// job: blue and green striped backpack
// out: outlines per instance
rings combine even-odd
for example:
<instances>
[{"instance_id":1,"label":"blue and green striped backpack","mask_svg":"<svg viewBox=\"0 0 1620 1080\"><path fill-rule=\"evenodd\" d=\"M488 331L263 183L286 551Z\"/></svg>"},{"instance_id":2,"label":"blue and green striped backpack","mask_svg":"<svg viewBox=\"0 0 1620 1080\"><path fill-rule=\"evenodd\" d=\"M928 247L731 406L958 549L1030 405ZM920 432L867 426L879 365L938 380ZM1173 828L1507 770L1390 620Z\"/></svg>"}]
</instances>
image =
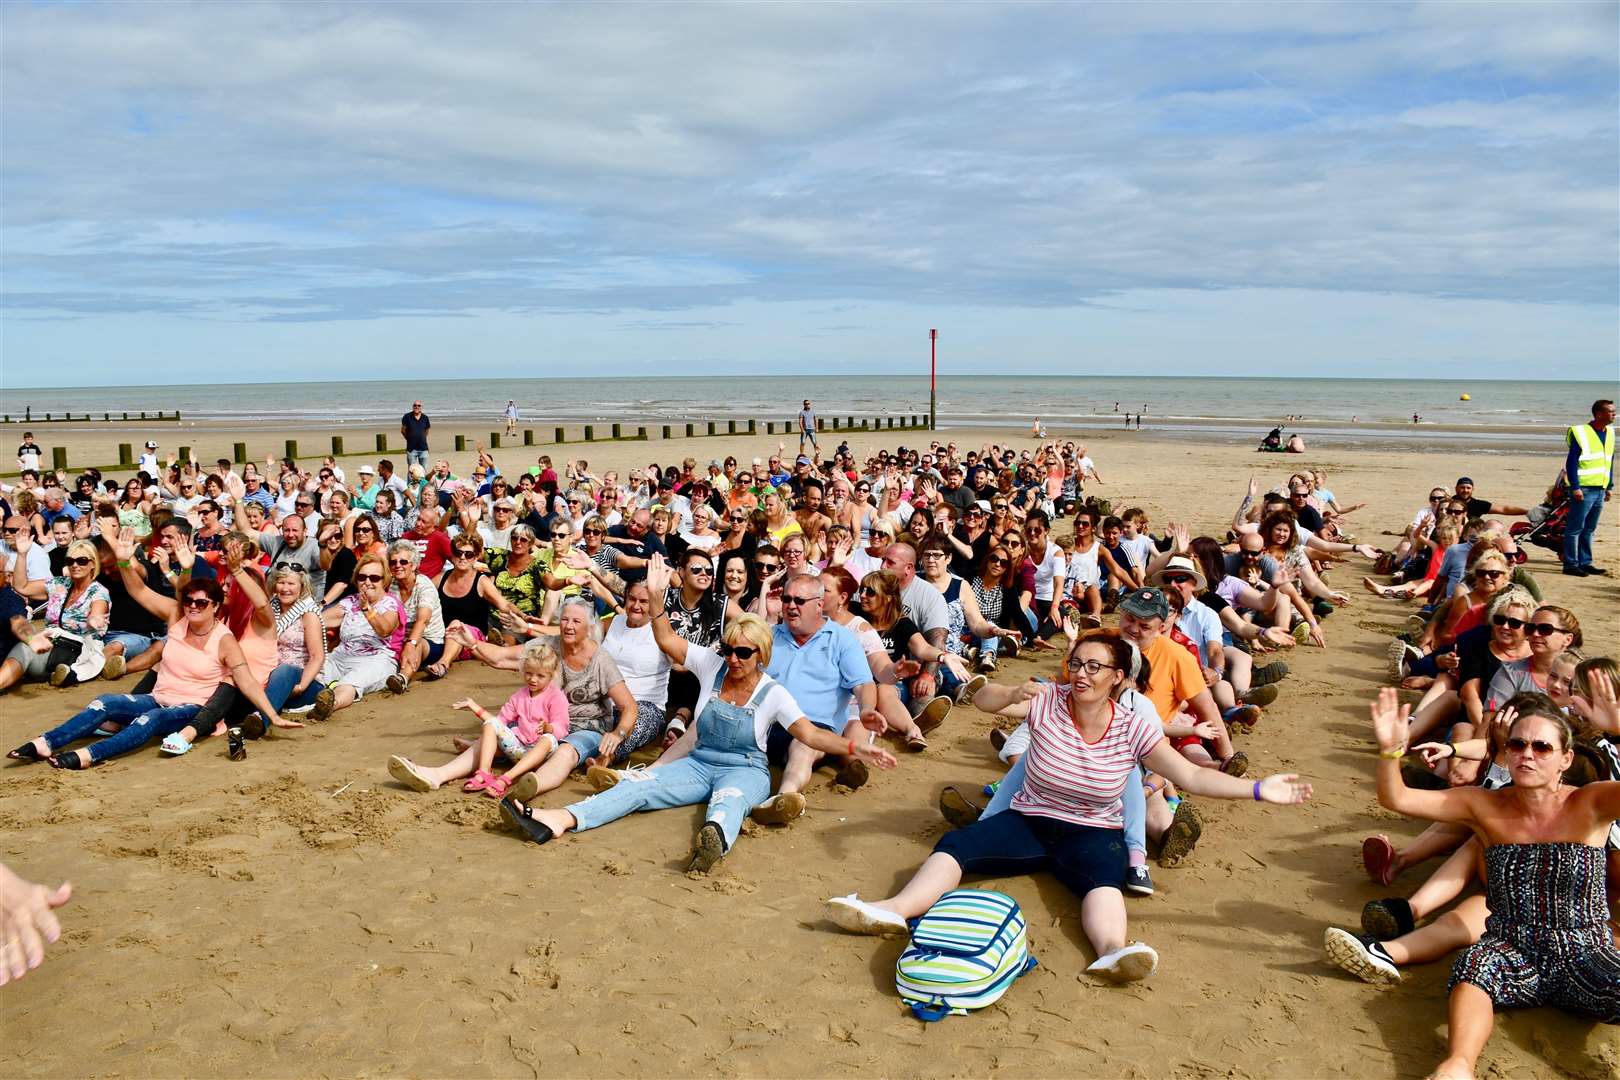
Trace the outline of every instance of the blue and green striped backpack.
<instances>
[{"instance_id":1,"label":"blue and green striped backpack","mask_svg":"<svg viewBox=\"0 0 1620 1080\"><path fill-rule=\"evenodd\" d=\"M920 917L910 920L911 941L897 961L896 982L898 993L919 1020L932 1021L994 1004L1018 977L1037 965L1030 952L1024 918L1016 901L1001 892L960 888L946 893Z\"/></svg>"}]
</instances>

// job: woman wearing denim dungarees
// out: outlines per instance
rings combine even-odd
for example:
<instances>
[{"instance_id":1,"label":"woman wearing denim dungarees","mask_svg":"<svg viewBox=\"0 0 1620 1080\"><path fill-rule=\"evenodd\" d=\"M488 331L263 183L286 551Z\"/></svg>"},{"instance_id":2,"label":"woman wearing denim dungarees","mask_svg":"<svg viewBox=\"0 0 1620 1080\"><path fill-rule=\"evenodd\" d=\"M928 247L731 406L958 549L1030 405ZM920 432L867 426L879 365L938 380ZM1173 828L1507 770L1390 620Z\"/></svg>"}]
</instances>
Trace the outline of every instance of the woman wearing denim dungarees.
<instances>
[{"instance_id":1,"label":"woman wearing denim dungarees","mask_svg":"<svg viewBox=\"0 0 1620 1080\"><path fill-rule=\"evenodd\" d=\"M614 787L567 808L535 810L508 797L501 802L503 816L537 844L571 830L589 830L637 811L709 803L704 824L699 830L688 870L705 874L733 845L750 810L769 796L771 778L764 748L771 724L779 724L799 740L826 753L857 756L882 768L893 768L896 759L882 748L858 745L810 723L787 690L764 673L773 647L769 628L758 616L745 615L728 623L718 650L692 644L675 633L662 606L672 574L661 556L649 561L647 585L653 601L653 629L659 646L673 662L685 666L698 677L702 690L694 726L655 768L615 774Z\"/></svg>"}]
</instances>

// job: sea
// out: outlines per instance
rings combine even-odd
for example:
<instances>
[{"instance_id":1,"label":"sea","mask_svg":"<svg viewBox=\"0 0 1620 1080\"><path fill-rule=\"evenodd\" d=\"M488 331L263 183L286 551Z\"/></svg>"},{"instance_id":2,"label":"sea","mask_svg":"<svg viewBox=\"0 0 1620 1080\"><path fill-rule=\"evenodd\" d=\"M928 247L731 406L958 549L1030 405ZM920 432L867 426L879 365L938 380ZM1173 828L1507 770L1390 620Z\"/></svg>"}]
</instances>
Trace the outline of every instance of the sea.
<instances>
[{"instance_id":1,"label":"sea","mask_svg":"<svg viewBox=\"0 0 1620 1080\"><path fill-rule=\"evenodd\" d=\"M1617 396L1615 382L1539 380L1259 378L1120 376L950 376L938 378L936 404L938 429L1030 425L1037 416L1054 433L1124 427L1126 415L1193 437L1257 438L1274 425L1303 426L1311 437L1349 444L1470 442L1479 447L1557 444L1565 427L1584 418L1594 398ZM395 422L417 397L440 422L498 421L509 398L516 401L525 424L615 422L651 425L733 419L788 420L808 397L819 416L887 417L929 413L928 380L879 375L809 376L726 376L355 381L0 389L0 411L22 414L179 410L185 420L283 424Z\"/></svg>"}]
</instances>

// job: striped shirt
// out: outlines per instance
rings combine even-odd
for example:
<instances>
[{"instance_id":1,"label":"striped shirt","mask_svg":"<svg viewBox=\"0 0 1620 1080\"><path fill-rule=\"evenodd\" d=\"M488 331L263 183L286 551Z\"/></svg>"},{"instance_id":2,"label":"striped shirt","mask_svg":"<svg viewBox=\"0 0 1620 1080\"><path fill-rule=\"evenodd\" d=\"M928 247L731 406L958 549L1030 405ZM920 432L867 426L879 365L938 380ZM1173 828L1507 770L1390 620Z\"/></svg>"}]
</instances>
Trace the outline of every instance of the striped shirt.
<instances>
[{"instance_id":1,"label":"striped shirt","mask_svg":"<svg viewBox=\"0 0 1620 1080\"><path fill-rule=\"evenodd\" d=\"M1019 812L1084 825L1115 829L1122 828L1121 797L1135 765L1163 739L1162 726L1140 714L1110 701L1111 717L1108 728L1095 743L1087 743L1076 728L1070 713L1070 697L1067 685L1049 684L1031 701L1027 721L1032 740L1025 762L1027 773L1024 787L1013 799L1011 807Z\"/></svg>"}]
</instances>

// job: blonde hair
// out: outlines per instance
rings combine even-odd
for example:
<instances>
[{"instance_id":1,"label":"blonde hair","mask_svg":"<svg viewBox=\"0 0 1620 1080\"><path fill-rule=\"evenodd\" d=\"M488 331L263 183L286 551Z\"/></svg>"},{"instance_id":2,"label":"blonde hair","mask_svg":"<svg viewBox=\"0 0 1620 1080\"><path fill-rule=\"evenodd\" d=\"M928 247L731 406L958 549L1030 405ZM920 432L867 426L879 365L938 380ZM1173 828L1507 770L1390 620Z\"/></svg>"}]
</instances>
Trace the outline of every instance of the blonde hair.
<instances>
[{"instance_id":1,"label":"blonde hair","mask_svg":"<svg viewBox=\"0 0 1620 1080\"><path fill-rule=\"evenodd\" d=\"M83 556L89 557L94 565L99 568L100 555L97 546L92 540L81 538L72 541L65 551L68 558Z\"/></svg>"},{"instance_id":2,"label":"blonde hair","mask_svg":"<svg viewBox=\"0 0 1620 1080\"><path fill-rule=\"evenodd\" d=\"M903 612L897 576L891 570L881 569L870 572L862 578L861 585L872 590L870 602L863 598L861 602L861 609L876 628L879 623L886 629L899 619Z\"/></svg>"},{"instance_id":3,"label":"blonde hair","mask_svg":"<svg viewBox=\"0 0 1620 1080\"><path fill-rule=\"evenodd\" d=\"M358 558L351 584L358 588L358 576L367 565L375 564L380 568L382 575L382 589L386 592L392 583L392 577L387 565L386 559L382 553L372 552L362 555Z\"/></svg>"},{"instance_id":4,"label":"blonde hair","mask_svg":"<svg viewBox=\"0 0 1620 1080\"><path fill-rule=\"evenodd\" d=\"M551 642L545 639L533 639L525 645L520 664L520 669L525 672L533 669L548 679L556 675L560 662L560 656Z\"/></svg>"},{"instance_id":5,"label":"blonde hair","mask_svg":"<svg viewBox=\"0 0 1620 1080\"><path fill-rule=\"evenodd\" d=\"M761 670L767 666L772 656L773 640L771 629L758 615L744 614L728 623L723 638L725 644L734 644L739 637L759 651L759 662Z\"/></svg>"},{"instance_id":6,"label":"blonde hair","mask_svg":"<svg viewBox=\"0 0 1620 1080\"><path fill-rule=\"evenodd\" d=\"M271 570L266 583L268 591L273 595L279 579L283 576L289 576L296 577L300 583L300 592L294 603L300 600L312 598L313 594L312 584L309 573L302 566L277 566Z\"/></svg>"}]
</instances>

